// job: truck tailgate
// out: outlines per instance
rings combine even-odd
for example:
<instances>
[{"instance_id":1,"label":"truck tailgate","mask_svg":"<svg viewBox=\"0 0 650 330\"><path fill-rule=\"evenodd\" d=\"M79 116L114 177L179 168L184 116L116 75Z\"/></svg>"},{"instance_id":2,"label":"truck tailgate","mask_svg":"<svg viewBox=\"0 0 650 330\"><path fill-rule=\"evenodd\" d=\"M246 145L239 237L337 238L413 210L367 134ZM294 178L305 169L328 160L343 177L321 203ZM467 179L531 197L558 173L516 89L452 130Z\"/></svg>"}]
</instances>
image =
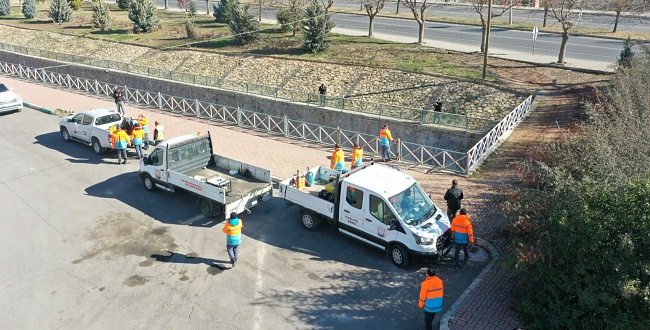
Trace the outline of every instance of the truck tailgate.
<instances>
[{"instance_id":1,"label":"truck tailgate","mask_svg":"<svg viewBox=\"0 0 650 330\"><path fill-rule=\"evenodd\" d=\"M282 181L279 185L280 197L281 197L288 201L306 208L326 217L330 218L334 218L334 203L319 197L318 193L324 187L320 185L315 185L312 187L307 187L302 190L299 190L289 184L290 179Z\"/></svg>"}]
</instances>

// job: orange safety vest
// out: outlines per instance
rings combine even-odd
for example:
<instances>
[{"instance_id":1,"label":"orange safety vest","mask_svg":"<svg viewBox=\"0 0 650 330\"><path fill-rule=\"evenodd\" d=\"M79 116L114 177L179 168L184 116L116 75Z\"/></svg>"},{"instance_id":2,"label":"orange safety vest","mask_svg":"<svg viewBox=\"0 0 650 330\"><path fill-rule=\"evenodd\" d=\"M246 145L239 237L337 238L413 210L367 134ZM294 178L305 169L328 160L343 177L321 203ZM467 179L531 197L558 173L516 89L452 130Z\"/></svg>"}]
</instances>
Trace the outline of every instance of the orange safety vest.
<instances>
[{"instance_id":1,"label":"orange safety vest","mask_svg":"<svg viewBox=\"0 0 650 330\"><path fill-rule=\"evenodd\" d=\"M444 289L442 280L436 276L428 276L422 283L419 298L419 307L424 308L426 312L436 313L442 311Z\"/></svg>"},{"instance_id":2,"label":"orange safety vest","mask_svg":"<svg viewBox=\"0 0 650 330\"><path fill-rule=\"evenodd\" d=\"M453 220L451 225L451 229L454 237L454 242L462 244L467 244L468 242L473 244L474 242L473 227L467 215L457 215Z\"/></svg>"}]
</instances>

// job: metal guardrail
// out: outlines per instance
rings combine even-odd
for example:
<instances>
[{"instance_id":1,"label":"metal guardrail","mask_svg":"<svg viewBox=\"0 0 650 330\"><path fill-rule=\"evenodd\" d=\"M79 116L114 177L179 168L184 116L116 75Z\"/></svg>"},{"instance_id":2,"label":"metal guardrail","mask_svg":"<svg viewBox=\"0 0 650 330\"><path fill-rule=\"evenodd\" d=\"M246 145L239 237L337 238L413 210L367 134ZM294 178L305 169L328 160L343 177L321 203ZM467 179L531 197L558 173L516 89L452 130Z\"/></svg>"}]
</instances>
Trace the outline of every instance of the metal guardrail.
<instances>
[{"instance_id":1,"label":"metal guardrail","mask_svg":"<svg viewBox=\"0 0 650 330\"><path fill-rule=\"evenodd\" d=\"M232 79L220 79L216 77L185 73L127 63L68 54L28 47L9 44L0 42L0 49L12 52L30 55L65 62L85 65L137 74L152 77L165 79L235 91L244 92L249 94L260 95L291 101L313 104L386 117L417 122L424 124L431 124L459 128L470 131L483 132L494 126L495 120L464 115L445 113L361 100L349 97L329 96L322 98L316 93L288 89L276 86L270 86Z\"/></svg>"},{"instance_id":2,"label":"metal guardrail","mask_svg":"<svg viewBox=\"0 0 650 330\"><path fill-rule=\"evenodd\" d=\"M366 154L380 155L379 140L377 136L291 119L285 116L279 117L238 108L221 105L154 92L130 88L126 86L120 86L123 90L126 100L162 110L239 126L268 133L330 146L336 143L345 148L352 149L354 142L363 147ZM501 140L505 133L515 128L522 119L530 112L533 98L530 96L499 123L473 147L466 153L459 152L398 140L391 144L390 151L396 158L403 162L441 169L460 174L470 174ZM75 89L98 95L111 96L114 89L119 86L99 81L72 76L0 61L0 72L46 83Z\"/></svg>"}]
</instances>

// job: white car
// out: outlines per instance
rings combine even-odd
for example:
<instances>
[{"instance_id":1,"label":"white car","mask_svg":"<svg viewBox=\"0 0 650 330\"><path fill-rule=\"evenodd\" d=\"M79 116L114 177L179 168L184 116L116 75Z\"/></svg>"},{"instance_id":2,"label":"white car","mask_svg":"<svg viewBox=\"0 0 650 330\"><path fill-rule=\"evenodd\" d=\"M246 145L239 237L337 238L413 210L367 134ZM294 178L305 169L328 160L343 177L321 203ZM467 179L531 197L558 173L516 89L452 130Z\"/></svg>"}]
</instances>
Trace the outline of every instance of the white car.
<instances>
[{"instance_id":1,"label":"white car","mask_svg":"<svg viewBox=\"0 0 650 330\"><path fill-rule=\"evenodd\" d=\"M4 84L0 82L0 113L17 111L21 111L23 107L23 102L21 98L16 94L12 90L14 89L8 87Z\"/></svg>"}]
</instances>

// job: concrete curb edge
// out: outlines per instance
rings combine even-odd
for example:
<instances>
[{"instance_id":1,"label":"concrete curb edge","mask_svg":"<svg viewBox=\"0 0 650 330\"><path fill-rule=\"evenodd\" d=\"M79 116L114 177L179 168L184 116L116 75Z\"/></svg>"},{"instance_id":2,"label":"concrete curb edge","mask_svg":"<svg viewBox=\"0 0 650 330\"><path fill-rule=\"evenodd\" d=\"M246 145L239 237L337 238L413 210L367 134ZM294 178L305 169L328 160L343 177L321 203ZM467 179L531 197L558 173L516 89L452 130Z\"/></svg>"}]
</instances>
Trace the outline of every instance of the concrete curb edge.
<instances>
[{"instance_id":1,"label":"concrete curb edge","mask_svg":"<svg viewBox=\"0 0 650 330\"><path fill-rule=\"evenodd\" d=\"M481 281L484 276L492 269L500 258L500 254L498 250L494 245L489 242L485 240L476 238L476 245L480 246L488 250L493 259L483 270L477 277L463 293L454 303L450 308L443 316L440 322L440 330L450 330L448 322L455 312L464 301L469 295L478 285Z\"/></svg>"},{"instance_id":2,"label":"concrete curb edge","mask_svg":"<svg viewBox=\"0 0 650 330\"><path fill-rule=\"evenodd\" d=\"M41 107L37 105L23 101L23 105L26 107L34 109L42 112L48 114L52 115L53 113L54 112L50 109L49 108Z\"/></svg>"}]
</instances>

